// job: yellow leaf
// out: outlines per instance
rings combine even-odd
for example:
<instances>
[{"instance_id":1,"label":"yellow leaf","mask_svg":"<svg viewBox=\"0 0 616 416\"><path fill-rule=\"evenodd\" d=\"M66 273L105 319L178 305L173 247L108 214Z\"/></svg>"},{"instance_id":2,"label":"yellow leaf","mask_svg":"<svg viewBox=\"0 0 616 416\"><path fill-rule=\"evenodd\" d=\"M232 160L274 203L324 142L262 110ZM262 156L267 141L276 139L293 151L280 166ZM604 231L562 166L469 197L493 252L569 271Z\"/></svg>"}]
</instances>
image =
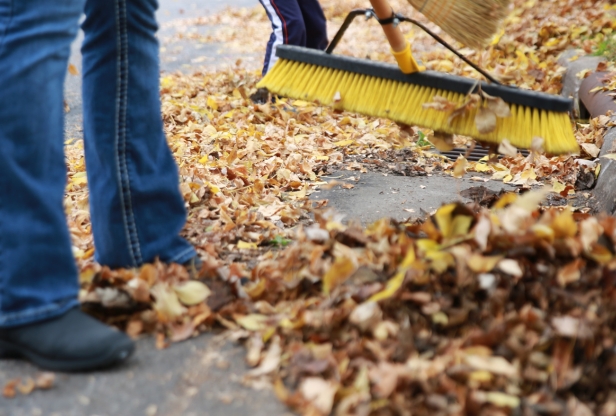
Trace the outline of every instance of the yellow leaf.
<instances>
[{"instance_id":1,"label":"yellow leaf","mask_svg":"<svg viewBox=\"0 0 616 416\"><path fill-rule=\"evenodd\" d=\"M473 381L486 383L491 381L493 377L491 373L487 371L483 370L477 370L479 371L474 371L469 374L469 380Z\"/></svg>"},{"instance_id":2,"label":"yellow leaf","mask_svg":"<svg viewBox=\"0 0 616 416\"><path fill-rule=\"evenodd\" d=\"M434 216L436 222L439 229L444 237L447 237L451 235L452 225L452 214L456 207L456 204L448 204L439 208L436 212Z\"/></svg>"},{"instance_id":3,"label":"yellow leaf","mask_svg":"<svg viewBox=\"0 0 616 416\"><path fill-rule=\"evenodd\" d=\"M240 240L239 242L238 240L237 247L239 249L257 249L257 244L253 242L247 242Z\"/></svg>"},{"instance_id":4,"label":"yellow leaf","mask_svg":"<svg viewBox=\"0 0 616 416\"><path fill-rule=\"evenodd\" d=\"M454 149L455 145L453 141L453 135L451 134L439 132L434 132L433 136L429 137L428 139L435 147L437 149L442 152L450 151L450 150Z\"/></svg>"},{"instance_id":5,"label":"yellow leaf","mask_svg":"<svg viewBox=\"0 0 616 416\"><path fill-rule=\"evenodd\" d=\"M520 399L516 396L500 392L490 392L476 391L473 393L473 397L476 401L485 403L486 402L490 403L498 407L507 407L513 409L520 407Z\"/></svg>"},{"instance_id":6,"label":"yellow leaf","mask_svg":"<svg viewBox=\"0 0 616 416\"><path fill-rule=\"evenodd\" d=\"M212 192L212 194L216 194L220 192L220 188L212 184L208 184L209 189L210 187L210 192Z\"/></svg>"},{"instance_id":7,"label":"yellow leaf","mask_svg":"<svg viewBox=\"0 0 616 416\"><path fill-rule=\"evenodd\" d=\"M175 291L170 288L167 284L162 283L158 283L151 289L151 293L154 297L155 301L152 308L157 312L158 318L163 323L174 321L186 311L185 307L181 304Z\"/></svg>"},{"instance_id":8,"label":"yellow leaf","mask_svg":"<svg viewBox=\"0 0 616 416\"><path fill-rule=\"evenodd\" d=\"M502 37L505 33L505 31L504 29L500 29L502 30L497 34L495 35L490 43L491 46L493 46L497 45L500 41Z\"/></svg>"},{"instance_id":9,"label":"yellow leaf","mask_svg":"<svg viewBox=\"0 0 616 416\"><path fill-rule=\"evenodd\" d=\"M491 177L492 180L503 180L507 177L511 177L510 173L507 169L507 171L498 171L494 173Z\"/></svg>"},{"instance_id":10,"label":"yellow leaf","mask_svg":"<svg viewBox=\"0 0 616 416\"><path fill-rule=\"evenodd\" d=\"M446 326L449 322L449 318L444 312L440 311L431 316L432 321L434 324Z\"/></svg>"},{"instance_id":11,"label":"yellow leaf","mask_svg":"<svg viewBox=\"0 0 616 416\"><path fill-rule=\"evenodd\" d=\"M538 237L546 240L550 242L554 241L554 232L551 228L546 225L538 224L536 224L531 227L531 231Z\"/></svg>"},{"instance_id":12,"label":"yellow leaf","mask_svg":"<svg viewBox=\"0 0 616 416\"><path fill-rule=\"evenodd\" d=\"M470 216L458 215L454 218L452 225L451 233L451 237L455 237L464 236L468 234L473 219L474 218Z\"/></svg>"},{"instance_id":13,"label":"yellow leaf","mask_svg":"<svg viewBox=\"0 0 616 416\"><path fill-rule=\"evenodd\" d=\"M452 254L447 252L441 251L431 251L426 253L425 258L431 261L430 268L437 273L442 273L446 271L450 267L455 266L455 260Z\"/></svg>"},{"instance_id":14,"label":"yellow leaf","mask_svg":"<svg viewBox=\"0 0 616 416\"><path fill-rule=\"evenodd\" d=\"M492 167L484 163L480 163L478 162L474 164L473 169L474 171L479 172L491 172L493 171ZM506 176L506 172L497 172L503 174L501 178L495 178L496 174L494 175L493 175L492 179L502 179L502 177Z\"/></svg>"},{"instance_id":15,"label":"yellow leaf","mask_svg":"<svg viewBox=\"0 0 616 416\"><path fill-rule=\"evenodd\" d=\"M339 141L333 143L334 146L340 147L344 147L354 143L354 140L350 139L348 139Z\"/></svg>"},{"instance_id":16,"label":"yellow leaf","mask_svg":"<svg viewBox=\"0 0 616 416\"><path fill-rule=\"evenodd\" d=\"M466 167L468 163L465 157L461 155L460 155L454 164L453 169L453 176L457 178L462 178L466 172Z\"/></svg>"},{"instance_id":17,"label":"yellow leaf","mask_svg":"<svg viewBox=\"0 0 616 416\"><path fill-rule=\"evenodd\" d=\"M552 191L556 193L559 193L565 190L566 189L566 185L562 183L555 179L554 180L552 185Z\"/></svg>"},{"instance_id":18,"label":"yellow leaf","mask_svg":"<svg viewBox=\"0 0 616 416\"><path fill-rule=\"evenodd\" d=\"M239 316L234 316L234 319L237 324L241 326L245 329L251 331L260 331L265 329L268 327L267 322L269 318L267 316L259 314L249 314L251 315Z\"/></svg>"},{"instance_id":19,"label":"yellow leaf","mask_svg":"<svg viewBox=\"0 0 616 416\"><path fill-rule=\"evenodd\" d=\"M394 295L398 290L401 286L404 281L405 276L407 271L416 259L414 250L410 248L407 253L399 268L397 273L387 282L385 289L373 295L369 298L367 302L377 302L381 300L387 299Z\"/></svg>"},{"instance_id":20,"label":"yellow leaf","mask_svg":"<svg viewBox=\"0 0 616 416\"><path fill-rule=\"evenodd\" d=\"M338 257L334 262L330 268L323 277L323 290L325 294L329 294L333 289L343 282L354 273L357 267L354 261L346 257Z\"/></svg>"},{"instance_id":21,"label":"yellow leaf","mask_svg":"<svg viewBox=\"0 0 616 416\"><path fill-rule=\"evenodd\" d=\"M308 189L308 185L306 184L304 184L303 188L299 191L289 192L288 195L290 198L295 199L301 199L306 198Z\"/></svg>"},{"instance_id":22,"label":"yellow leaf","mask_svg":"<svg viewBox=\"0 0 616 416\"><path fill-rule=\"evenodd\" d=\"M467 263L468 267L475 273L486 273L492 271L496 266L503 258L503 256L483 256L479 254L474 254L468 259Z\"/></svg>"},{"instance_id":23,"label":"yellow leaf","mask_svg":"<svg viewBox=\"0 0 616 416\"><path fill-rule=\"evenodd\" d=\"M493 205L493 209L501 209L514 202L518 199L518 195L512 192L509 192L505 194Z\"/></svg>"},{"instance_id":24,"label":"yellow leaf","mask_svg":"<svg viewBox=\"0 0 616 416\"><path fill-rule=\"evenodd\" d=\"M212 110L217 111L218 109L218 104L216 100L211 96L210 95L207 99L207 106L211 108Z\"/></svg>"},{"instance_id":25,"label":"yellow leaf","mask_svg":"<svg viewBox=\"0 0 616 416\"><path fill-rule=\"evenodd\" d=\"M210 289L206 285L199 281L193 280L174 286L174 290L180 302L185 305L190 306L198 304L204 301L211 293Z\"/></svg>"},{"instance_id":26,"label":"yellow leaf","mask_svg":"<svg viewBox=\"0 0 616 416\"><path fill-rule=\"evenodd\" d=\"M578 229L578 225L573 218L573 214L571 209L568 207L557 215L552 222L551 227L553 229L555 237L558 238L574 237L576 234Z\"/></svg>"},{"instance_id":27,"label":"yellow leaf","mask_svg":"<svg viewBox=\"0 0 616 416\"><path fill-rule=\"evenodd\" d=\"M69 64L68 68L68 72L72 75L76 76L79 75L79 71L77 69L73 64Z\"/></svg>"}]
</instances>

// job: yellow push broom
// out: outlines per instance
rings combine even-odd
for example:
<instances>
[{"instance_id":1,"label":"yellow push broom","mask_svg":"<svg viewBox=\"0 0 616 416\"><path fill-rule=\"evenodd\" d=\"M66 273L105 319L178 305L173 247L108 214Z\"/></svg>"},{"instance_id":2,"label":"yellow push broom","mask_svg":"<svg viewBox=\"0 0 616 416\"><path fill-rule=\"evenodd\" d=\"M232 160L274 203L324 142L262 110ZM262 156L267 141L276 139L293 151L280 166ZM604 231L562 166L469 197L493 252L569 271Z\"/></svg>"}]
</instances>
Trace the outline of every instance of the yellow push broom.
<instances>
[{"instance_id":1,"label":"yellow push broom","mask_svg":"<svg viewBox=\"0 0 616 416\"><path fill-rule=\"evenodd\" d=\"M530 149L536 137L542 138L544 151L551 154L576 153L579 148L574 136L569 114L573 105L572 99L501 85L488 73L477 66L420 22L393 12L386 0L371 0L373 9L353 10L347 17L325 52L295 46L281 45L277 47L278 62L256 86L266 88L272 93L292 98L318 102L348 111L391 119L405 124L422 126L441 133L465 135L485 143L498 144L506 139L517 148ZM432 6L432 11L436 10L443 29L449 29L457 39L472 45L479 45L496 30L496 22L504 16L509 0L408 0L413 4L423 5L424 12L428 2L441 3L443 7ZM417 64L411 53L410 45L399 30L398 24L404 21L415 24L484 76L488 83L434 71L429 71ZM353 20L360 15L377 18L382 26L399 66L332 54L334 49ZM474 27L452 30L467 22L477 25L470 16L461 17L462 11L450 5L457 4L474 4L486 6L480 12L492 16L492 20L484 22L484 32ZM458 23L451 23L452 16Z\"/></svg>"}]
</instances>

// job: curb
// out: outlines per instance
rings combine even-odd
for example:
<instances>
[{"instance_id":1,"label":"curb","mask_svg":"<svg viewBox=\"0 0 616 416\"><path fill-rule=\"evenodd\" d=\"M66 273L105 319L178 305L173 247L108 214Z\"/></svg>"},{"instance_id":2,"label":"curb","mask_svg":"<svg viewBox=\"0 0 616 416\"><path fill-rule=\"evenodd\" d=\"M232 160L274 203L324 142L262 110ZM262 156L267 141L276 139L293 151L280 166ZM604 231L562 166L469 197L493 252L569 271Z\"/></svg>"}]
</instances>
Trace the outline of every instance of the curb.
<instances>
[{"instance_id":1,"label":"curb","mask_svg":"<svg viewBox=\"0 0 616 416\"><path fill-rule=\"evenodd\" d=\"M610 110L616 115L616 104L614 97L608 96L606 91L590 92L596 87L603 85L603 77L608 73L604 72L596 72L597 65L606 59L601 57L585 56L573 61L568 61L573 57L584 52L575 50L567 50L559 57L558 63L567 68L564 79L561 95L574 98L574 113L583 118L594 118L605 114ZM616 212L616 160L607 159L603 158L601 162L601 169L594 188L591 192L593 196L592 207L594 212L606 212L611 215ZM599 157L616 151L616 127L610 127L605 134ZM585 79L578 79L577 74L585 70L592 71Z\"/></svg>"}]
</instances>

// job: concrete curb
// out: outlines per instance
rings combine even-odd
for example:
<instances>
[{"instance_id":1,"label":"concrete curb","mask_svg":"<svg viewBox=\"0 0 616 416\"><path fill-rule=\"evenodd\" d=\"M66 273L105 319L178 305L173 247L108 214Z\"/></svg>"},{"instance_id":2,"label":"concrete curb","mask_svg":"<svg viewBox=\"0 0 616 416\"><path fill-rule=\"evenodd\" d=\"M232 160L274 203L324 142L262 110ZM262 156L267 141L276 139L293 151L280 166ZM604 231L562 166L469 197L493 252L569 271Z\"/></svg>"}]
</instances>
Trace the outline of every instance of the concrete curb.
<instances>
[{"instance_id":1,"label":"concrete curb","mask_svg":"<svg viewBox=\"0 0 616 416\"><path fill-rule=\"evenodd\" d=\"M604 115L607 111L616 109L614 99L603 92L590 92L594 87L602 85L602 74L595 72L599 63L606 60L601 57L585 56L573 61L568 61L574 56L583 54L585 52L574 50L568 50L563 53L557 62L567 68L563 84L563 89L561 95L574 98L574 113L584 118ZM601 170L592 192L593 198L591 202L594 211L614 214L616 210L616 160L602 158L601 163ZM599 156L615 152L616 128L612 127L606 132ZM593 73L585 79L578 79L577 74L585 70L589 70Z\"/></svg>"}]
</instances>

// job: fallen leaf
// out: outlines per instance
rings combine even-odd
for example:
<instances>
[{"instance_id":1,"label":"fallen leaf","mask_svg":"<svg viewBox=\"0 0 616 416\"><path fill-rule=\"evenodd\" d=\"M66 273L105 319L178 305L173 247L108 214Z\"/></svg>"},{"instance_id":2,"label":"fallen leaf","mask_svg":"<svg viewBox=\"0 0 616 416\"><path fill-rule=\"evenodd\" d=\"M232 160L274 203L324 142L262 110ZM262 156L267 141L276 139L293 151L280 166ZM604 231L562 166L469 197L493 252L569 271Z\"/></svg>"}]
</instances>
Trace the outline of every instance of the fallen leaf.
<instances>
[{"instance_id":1,"label":"fallen leaf","mask_svg":"<svg viewBox=\"0 0 616 416\"><path fill-rule=\"evenodd\" d=\"M479 133L483 134L487 134L492 132L496 129L497 119L496 114L492 110L488 108L483 107L479 108L475 117L475 124L477 129Z\"/></svg>"},{"instance_id":2,"label":"fallen leaf","mask_svg":"<svg viewBox=\"0 0 616 416\"><path fill-rule=\"evenodd\" d=\"M332 410L334 402L334 397L337 392L338 388L336 383L316 377L308 377L303 379L301 384L299 390L306 400L307 400L324 415L329 415Z\"/></svg>"},{"instance_id":3,"label":"fallen leaf","mask_svg":"<svg viewBox=\"0 0 616 416\"><path fill-rule=\"evenodd\" d=\"M173 288L180 302L185 305L190 306L198 304L204 301L211 293L210 289L206 285L201 282L193 280L176 285Z\"/></svg>"},{"instance_id":4,"label":"fallen leaf","mask_svg":"<svg viewBox=\"0 0 616 416\"><path fill-rule=\"evenodd\" d=\"M511 259L503 259L499 261L497 266L499 270L512 276L517 277L523 277L523 271L518 261Z\"/></svg>"},{"instance_id":5,"label":"fallen leaf","mask_svg":"<svg viewBox=\"0 0 616 416\"><path fill-rule=\"evenodd\" d=\"M55 382L55 374L50 372L43 372L39 374L38 374L35 379L36 388L44 390L52 388Z\"/></svg>"},{"instance_id":6,"label":"fallen leaf","mask_svg":"<svg viewBox=\"0 0 616 416\"><path fill-rule=\"evenodd\" d=\"M329 294L333 289L342 283L356 271L357 265L352 259L344 257L339 257L334 262L331 267L323 277L323 290L325 294Z\"/></svg>"},{"instance_id":7,"label":"fallen leaf","mask_svg":"<svg viewBox=\"0 0 616 416\"><path fill-rule=\"evenodd\" d=\"M578 339L593 339L593 332L586 323L579 319L566 315L567 316L552 317L551 323L557 334L563 337Z\"/></svg>"},{"instance_id":8,"label":"fallen leaf","mask_svg":"<svg viewBox=\"0 0 616 416\"><path fill-rule=\"evenodd\" d=\"M442 152L450 151L450 150L454 149L455 145L453 140L453 136L454 135L440 132L434 132L434 134L427 139L435 146L435 148Z\"/></svg>"},{"instance_id":9,"label":"fallen leaf","mask_svg":"<svg viewBox=\"0 0 616 416\"><path fill-rule=\"evenodd\" d=\"M366 331L376 326L376 324L382 320L382 312L377 303L373 301L370 301L359 305L354 308L349 317L349 322L357 326L361 331Z\"/></svg>"},{"instance_id":10,"label":"fallen leaf","mask_svg":"<svg viewBox=\"0 0 616 416\"><path fill-rule=\"evenodd\" d=\"M239 242L238 240L237 247L239 249L257 249L258 247L256 243L252 242L247 242L240 240Z\"/></svg>"},{"instance_id":11,"label":"fallen leaf","mask_svg":"<svg viewBox=\"0 0 616 416\"><path fill-rule=\"evenodd\" d=\"M267 322L269 318L267 316L259 314L249 314L251 315L240 316L234 317L234 320L241 326L246 329L250 331L258 331L266 329L268 327Z\"/></svg>"},{"instance_id":12,"label":"fallen leaf","mask_svg":"<svg viewBox=\"0 0 616 416\"><path fill-rule=\"evenodd\" d=\"M601 150L600 148L593 143L583 143L580 145L585 152L586 152L592 157L596 158L599 154Z\"/></svg>"},{"instance_id":13,"label":"fallen leaf","mask_svg":"<svg viewBox=\"0 0 616 416\"><path fill-rule=\"evenodd\" d=\"M28 377L26 380L22 382L17 385L17 388L22 395L28 395L36 388L36 384L32 378Z\"/></svg>"},{"instance_id":14,"label":"fallen leaf","mask_svg":"<svg viewBox=\"0 0 616 416\"><path fill-rule=\"evenodd\" d=\"M260 365L247 373L248 377L257 377L269 374L277 370L280 364L281 355L282 351L280 343L280 338L276 335L272 340L263 360L261 361Z\"/></svg>"},{"instance_id":15,"label":"fallen leaf","mask_svg":"<svg viewBox=\"0 0 616 416\"><path fill-rule=\"evenodd\" d=\"M483 95L487 100L486 105L488 109L492 111L497 117L502 118L511 117L511 112L509 106L502 98L490 96L483 91Z\"/></svg>"},{"instance_id":16,"label":"fallen leaf","mask_svg":"<svg viewBox=\"0 0 616 416\"><path fill-rule=\"evenodd\" d=\"M79 75L79 71L78 70L73 64L69 64L68 67L68 71L71 75L75 76Z\"/></svg>"},{"instance_id":17,"label":"fallen leaf","mask_svg":"<svg viewBox=\"0 0 616 416\"><path fill-rule=\"evenodd\" d=\"M503 139L501 143L499 144L498 148L498 152L501 154L511 157L515 157L517 154L517 148L514 147L507 139Z\"/></svg>"},{"instance_id":18,"label":"fallen leaf","mask_svg":"<svg viewBox=\"0 0 616 416\"><path fill-rule=\"evenodd\" d=\"M154 310L156 311L161 322L171 322L182 315L187 310L181 304L175 291L170 288L167 284L162 283L158 283L150 290L155 299L155 303L153 305Z\"/></svg>"},{"instance_id":19,"label":"fallen leaf","mask_svg":"<svg viewBox=\"0 0 616 416\"><path fill-rule=\"evenodd\" d=\"M16 394L16 387L20 381L19 379L12 379L5 383L5 384L3 388L3 396L6 398L14 398Z\"/></svg>"}]
</instances>

